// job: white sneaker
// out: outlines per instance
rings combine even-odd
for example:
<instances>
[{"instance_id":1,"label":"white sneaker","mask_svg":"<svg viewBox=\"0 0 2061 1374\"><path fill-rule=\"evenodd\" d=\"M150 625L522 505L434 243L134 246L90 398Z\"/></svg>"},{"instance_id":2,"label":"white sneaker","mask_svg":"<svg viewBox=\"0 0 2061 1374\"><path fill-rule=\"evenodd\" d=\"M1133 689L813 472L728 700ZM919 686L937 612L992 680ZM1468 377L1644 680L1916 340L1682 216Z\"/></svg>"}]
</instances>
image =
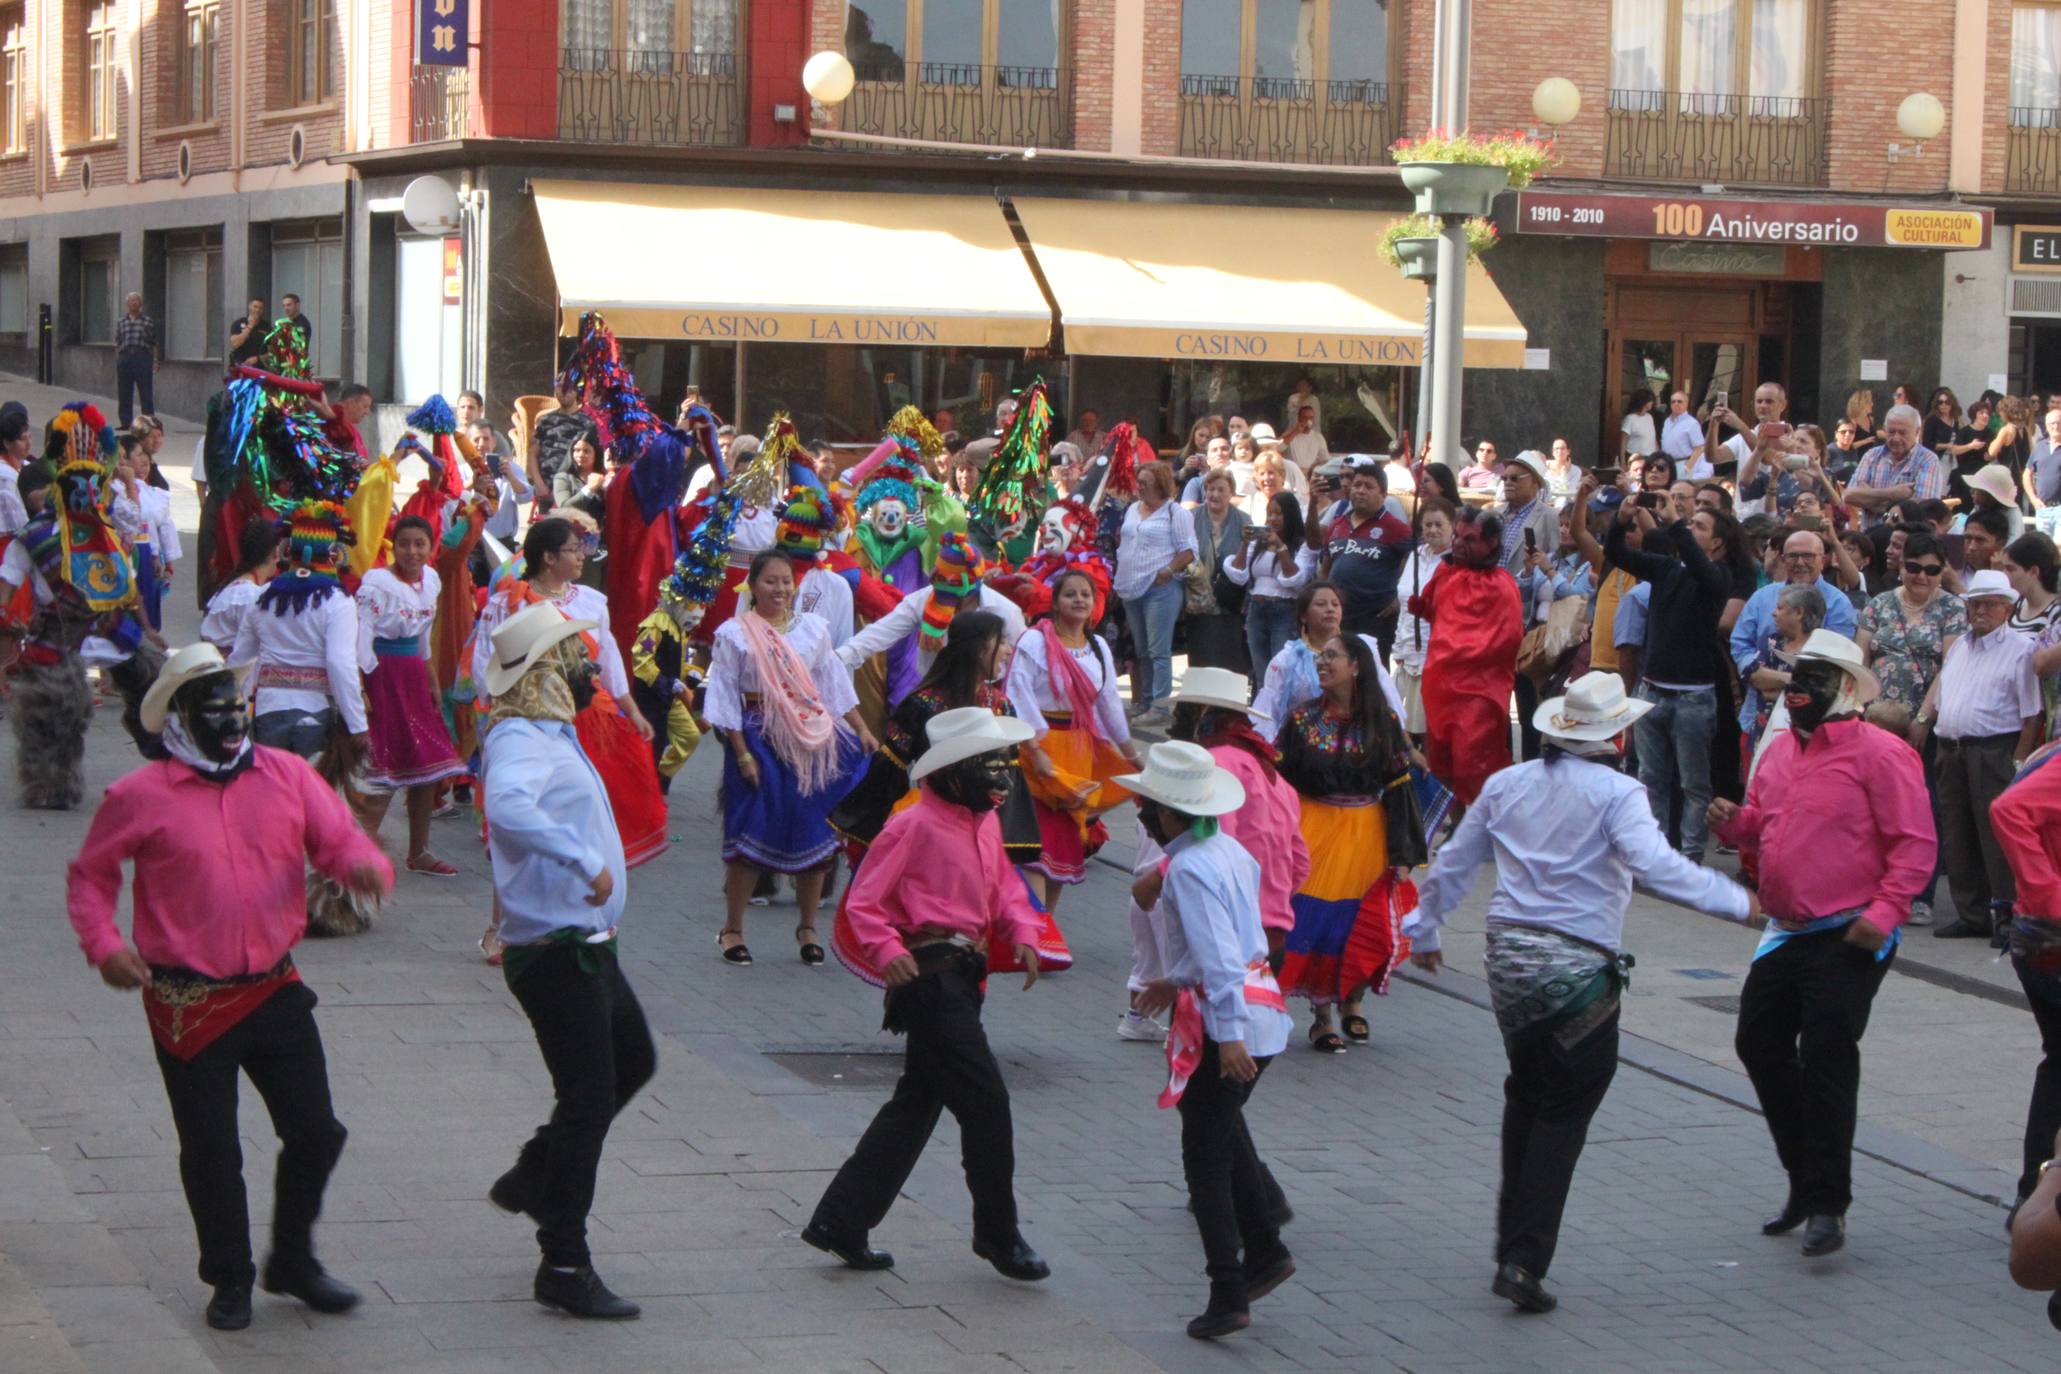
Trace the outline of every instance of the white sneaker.
<instances>
[{"instance_id":1,"label":"white sneaker","mask_svg":"<svg viewBox=\"0 0 2061 1374\"><path fill-rule=\"evenodd\" d=\"M1912 903L1908 924L1914 927L1930 927L1934 921L1932 904L1922 900L1917 900Z\"/></svg>"},{"instance_id":2,"label":"white sneaker","mask_svg":"<svg viewBox=\"0 0 2061 1374\"><path fill-rule=\"evenodd\" d=\"M1165 1041L1167 1029L1151 1018L1135 1011L1127 1011L1119 1022L1118 1035L1121 1040L1160 1043Z\"/></svg>"}]
</instances>

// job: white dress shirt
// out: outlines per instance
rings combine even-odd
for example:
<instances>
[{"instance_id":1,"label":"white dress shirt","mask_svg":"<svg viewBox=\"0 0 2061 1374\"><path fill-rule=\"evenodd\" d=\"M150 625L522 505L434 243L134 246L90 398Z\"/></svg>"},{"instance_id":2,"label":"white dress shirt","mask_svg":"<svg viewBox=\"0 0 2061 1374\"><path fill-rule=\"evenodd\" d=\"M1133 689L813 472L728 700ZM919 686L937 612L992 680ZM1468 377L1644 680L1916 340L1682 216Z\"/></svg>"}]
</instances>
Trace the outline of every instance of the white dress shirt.
<instances>
[{"instance_id":1,"label":"white dress shirt","mask_svg":"<svg viewBox=\"0 0 2061 1374\"><path fill-rule=\"evenodd\" d=\"M602 592L582 584L571 584L555 598L548 598L566 618L595 621L596 628L589 632L598 644L601 685L616 701L620 709L627 709L632 697L630 683L619 649L610 631L607 599ZM486 670L491 657L493 631L511 615L505 594L491 593L476 625L472 677L475 692L484 700Z\"/></svg>"},{"instance_id":2,"label":"white dress shirt","mask_svg":"<svg viewBox=\"0 0 2061 1374\"><path fill-rule=\"evenodd\" d=\"M25 504L20 495L18 485L19 471L10 464L0 460L0 536L13 535L26 525L28 516Z\"/></svg>"},{"instance_id":3,"label":"white dress shirt","mask_svg":"<svg viewBox=\"0 0 2061 1374\"><path fill-rule=\"evenodd\" d=\"M705 685L705 718L710 726L731 731L742 729L745 710L744 696L762 692L760 677L749 653L743 625L735 617L717 628ZM859 705L851 677L832 646L828 624L815 615L793 612L784 630L787 642L807 667L824 706L833 717L842 717Z\"/></svg>"},{"instance_id":4,"label":"white dress shirt","mask_svg":"<svg viewBox=\"0 0 2061 1374\"><path fill-rule=\"evenodd\" d=\"M501 468L501 474L496 480L496 499L494 509L485 522L485 532L506 543L513 540L520 523L520 504L533 499L534 489L521 465L504 459Z\"/></svg>"},{"instance_id":5,"label":"white dress shirt","mask_svg":"<svg viewBox=\"0 0 2061 1374\"><path fill-rule=\"evenodd\" d=\"M1307 650L1299 641L1292 640L1278 652L1265 671L1260 688L1250 708L1256 728L1270 741L1276 738L1281 727L1296 707L1315 699L1321 692L1314 690L1314 674L1299 684L1291 678L1289 667L1299 650ZM1377 681L1387 701L1400 720L1406 718L1399 690L1382 662L1378 644L1373 635L1358 636L1372 650Z\"/></svg>"},{"instance_id":6,"label":"white dress shirt","mask_svg":"<svg viewBox=\"0 0 2061 1374\"><path fill-rule=\"evenodd\" d=\"M1186 551L1192 557L1199 553L1192 512L1170 500L1148 515L1142 501L1134 503L1125 511L1120 534L1113 590L1118 597L1126 599L1141 596L1152 590L1158 573L1170 566L1178 552Z\"/></svg>"},{"instance_id":7,"label":"white dress shirt","mask_svg":"<svg viewBox=\"0 0 2061 1374\"><path fill-rule=\"evenodd\" d=\"M833 646L840 647L853 637L855 621L851 586L842 575L821 564L808 569L801 579L794 600L794 610L819 616L829 626Z\"/></svg>"},{"instance_id":8,"label":"white dress shirt","mask_svg":"<svg viewBox=\"0 0 2061 1374\"><path fill-rule=\"evenodd\" d=\"M1269 945L1259 917L1259 864L1230 836L1219 832L1204 840L1185 833L1167 845L1168 864L1159 904L1164 910L1166 977L1175 984L1199 990L1197 998L1207 1038L1218 1043L1242 1042L1249 1055L1261 1059L1284 1051L1292 1020L1285 1011L1247 1003L1244 994L1249 966L1267 959Z\"/></svg>"},{"instance_id":9,"label":"white dress shirt","mask_svg":"<svg viewBox=\"0 0 2061 1374\"><path fill-rule=\"evenodd\" d=\"M264 583L245 577L238 577L221 587L209 601L199 631L200 637L227 654L234 647L242 622L250 612L263 588Z\"/></svg>"},{"instance_id":10,"label":"white dress shirt","mask_svg":"<svg viewBox=\"0 0 2061 1374\"><path fill-rule=\"evenodd\" d=\"M1938 737L1947 741L2019 734L2026 718L2041 714L2044 706L2040 683L2032 662L2038 644L2031 638L2002 626L1985 634L1965 633L1948 648L1939 671L1935 701Z\"/></svg>"},{"instance_id":11,"label":"white dress shirt","mask_svg":"<svg viewBox=\"0 0 2061 1374\"><path fill-rule=\"evenodd\" d=\"M1681 415L1669 414L1661 425L1660 445L1663 452L1676 460L1678 465L1686 463L1697 448L1704 443L1704 433L1701 425L1694 415L1685 411Z\"/></svg>"},{"instance_id":12,"label":"white dress shirt","mask_svg":"<svg viewBox=\"0 0 2061 1374\"><path fill-rule=\"evenodd\" d=\"M482 795L495 888L502 914L500 937L509 945L531 943L566 928L602 935L618 926L627 904L625 854L607 795L572 726L566 723L516 718L502 720L484 735ZM588 904L593 878L605 868L613 880L609 899L597 906Z\"/></svg>"},{"instance_id":13,"label":"white dress shirt","mask_svg":"<svg viewBox=\"0 0 2061 1374\"><path fill-rule=\"evenodd\" d=\"M334 705L348 734L361 735L368 727L359 673L357 608L355 601L338 587L318 604L282 614L257 606L244 616L228 659L231 665L257 664L249 680L253 684L256 715L293 710L312 716ZM264 685L260 680L267 666L326 670L328 690Z\"/></svg>"},{"instance_id":14,"label":"white dress shirt","mask_svg":"<svg viewBox=\"0 0 2061 1374\"><path fill-rule=\"evenodd\" d=\"M1429 874L1419 887L1419 908L1405 919L1403 930L1420 953L1440 948L1439 930L1465 898L1482 863L1495 860L1498 881L1487 907L1487 920L1553 929L1617 952L1622 946L1624 916L1634 882L1660 898L1744 923L1749 914L1748 893L1715 871L1690 862L1667 846L1642 784L1614 768L1579 758L1521 763L1493 774L1453 835L1438 850Z\"/></svg>"},{"instance_id":15,"label":"white dress shirt","mask_svg":"<svg viewBox=\"0 0 2061 1374\"><path fill-rule=\"evenodd\" d=\"M441 581L434 567L422 567L420 585L410 586L388 567L376 568L366 574L356 595L359 611L359 663L362 673L371 674L379 662L374 646L375 639L418 639L419 656L427 660L431 656L430 634L436 618Z\"/></svg>"},{"instance_id":16,"label":"white dress shirt","mask_svg":"<svg viewBox=\"0 0 2061 1374\"><path fill-rule=\"evenodd\" d=\"M1287 598L1295 596L1309 580L1321 561L1322 551L1311 549L1305 544L1292 552L1290 571L1284 575L1277 555L1271 551L1251 556L1243 569L1237 566L1235 552L1222 559L1222 569L1232 583L1249 587L1252 596Z\"/></svg>"},{"instance_id":17,"label":"white dress shirt","mask_svg":"<svg viewBox=\"0 0 2061 1374\"><path fill-rule=\"evenodd\" d=\"M1047 664L1045 637L1042 632L1021 637L1007 676L1007 694L1015 714L1033 729L1038 739L1048 732L1047 713L1072 714L1071 700L1054 684ZM1118 688L1116 664L1104 638L1089 632L1084 645L1069 652L1097 688L1095 713L1105 739L1120 744L1131 737Z\"/></svg>"},{"instance_id":18,"label":"white dress shirt","mask_svg":"<svg viewBox=\"0 0 2061 1374\"><path fill-rule=\"evenodd\" d=\"M869 658L892 647L919 630L923 614L932 596L928 587L907 595L889 612L852 635L837 647L837 654L848 669L855 671ZM979 588L977 609L997 615L1004 621L1003 643L1013 646L1024 633L1025 627L1021 609L1006 596L984 585ZM919 640L919 665L926 671L937 654L932 640Z\"/></svg>"}]
</instances>

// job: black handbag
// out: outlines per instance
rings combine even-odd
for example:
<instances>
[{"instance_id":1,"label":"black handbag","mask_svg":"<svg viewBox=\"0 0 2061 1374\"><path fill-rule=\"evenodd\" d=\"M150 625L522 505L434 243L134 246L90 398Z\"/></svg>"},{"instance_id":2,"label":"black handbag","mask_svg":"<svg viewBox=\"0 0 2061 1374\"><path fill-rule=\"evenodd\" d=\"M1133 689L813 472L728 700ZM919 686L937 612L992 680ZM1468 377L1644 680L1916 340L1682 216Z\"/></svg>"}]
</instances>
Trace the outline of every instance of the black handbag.
<instances>
[{"instance_id":1,"label":"black handbag","mask_svg":"<svg viewBox=\"0 0 2061 1374\"><path fill-rule=\"evenodd\" d=\"M1389 784L1381 800L1386 822L1387 863L1392 867L1414 868L1426 864L1430 858L1422 808L1411 775L1407 769Z\"/></svg>"}]
</instances>

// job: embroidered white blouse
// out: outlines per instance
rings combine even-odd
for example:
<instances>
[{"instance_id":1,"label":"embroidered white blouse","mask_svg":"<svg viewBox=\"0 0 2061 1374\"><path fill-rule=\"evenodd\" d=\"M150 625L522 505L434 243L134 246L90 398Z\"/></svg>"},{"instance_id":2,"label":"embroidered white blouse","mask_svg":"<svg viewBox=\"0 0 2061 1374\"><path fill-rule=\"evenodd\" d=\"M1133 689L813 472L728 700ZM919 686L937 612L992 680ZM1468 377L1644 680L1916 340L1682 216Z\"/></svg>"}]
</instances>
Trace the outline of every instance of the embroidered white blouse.
<instances>
[{"instance_id":1,"label":"embroidered white blouse","mask_svg":"<svg viewBox=\"0 0 2061 1374\"><path fill-rule=\"evenodd\" d=\"M430 657L430 635L436 616L441 585L438 573L426 565L421 571L419 584L410 586L389 567L376 568L366 574L356 595L359 609L359 659L361 671L370 675L379 664L374 649L374 639L417 639L421 658Z\"/></svg>"},{"instance_id":2,"label":"embroidered white blouse","mask_svg":"<svg viewBox=\"0 0 2061 1374\"><path fill-rule=\"evenodd\" d=\"M744 697L762 692L762 684L748 649L743 625L735 618L718 627L713 644L711 661L705 683L705 718L710 726L728 730L741 730L745 711ZM825 708L835 717L842 717L859 705L850 674L839 659L832 644L830 626L819 616L804 612L792 613L784 630L788 643L807 667Z\"/></svg>"},{"instance_id":3,"label":"embroidered white blouse","mask_svg":"<svg viewBox=\"0 0 2061 1374\"><path fill-rule=\"evenodd\" d=\"M1007 692L1014 712L1042 738L1050 728L1045 717L1048 712L1071 714L1071 702L1052 680L1047 661L1045 635L1041 630L1026 632L1017 643L1007 678ZM1086 644L1069 652L1091 680L1099 684L1094 709L1105 739L1119 744L1130 739L1130 733L1118 688L1116 667L1107 643L1101 636L1089 633Z\"/></svg>"}]
</instances>

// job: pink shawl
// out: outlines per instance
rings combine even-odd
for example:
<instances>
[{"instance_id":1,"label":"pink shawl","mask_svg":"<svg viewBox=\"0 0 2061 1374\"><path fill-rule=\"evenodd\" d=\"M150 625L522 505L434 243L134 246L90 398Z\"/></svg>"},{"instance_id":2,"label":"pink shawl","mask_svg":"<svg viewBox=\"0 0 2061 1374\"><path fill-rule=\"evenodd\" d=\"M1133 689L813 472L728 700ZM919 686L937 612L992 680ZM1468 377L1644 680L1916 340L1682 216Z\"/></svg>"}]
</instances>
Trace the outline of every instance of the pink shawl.
<instances>
[{"instance_id":1,"label":"pink shawl","mask_svg":"<svg viewBox=\"0 0 2061 1374\"><path fill-rule=\"evenodd\" d=\"M805 663L780 631L754 610L737 617L759 683L764 736L771 750L794 771L800 793L807 795L823 790L836 772L835 724Z\"/></svg>"},{"instance_id":2,"label":"pink shawl","mask_svg":"<svg viewBox=\"0 0 2061 1374\"><path fill-rule=\"evenodd\" d=\"M1094 738L1104 739L1104 731L1096 712L1098 688L1088 677L1069 649L1064 645L1052 620L1048 617L1041 624L1048 676L1058 695L1067 702L1076 725L1089 731Z\"/></svg>"}]
</instances>

